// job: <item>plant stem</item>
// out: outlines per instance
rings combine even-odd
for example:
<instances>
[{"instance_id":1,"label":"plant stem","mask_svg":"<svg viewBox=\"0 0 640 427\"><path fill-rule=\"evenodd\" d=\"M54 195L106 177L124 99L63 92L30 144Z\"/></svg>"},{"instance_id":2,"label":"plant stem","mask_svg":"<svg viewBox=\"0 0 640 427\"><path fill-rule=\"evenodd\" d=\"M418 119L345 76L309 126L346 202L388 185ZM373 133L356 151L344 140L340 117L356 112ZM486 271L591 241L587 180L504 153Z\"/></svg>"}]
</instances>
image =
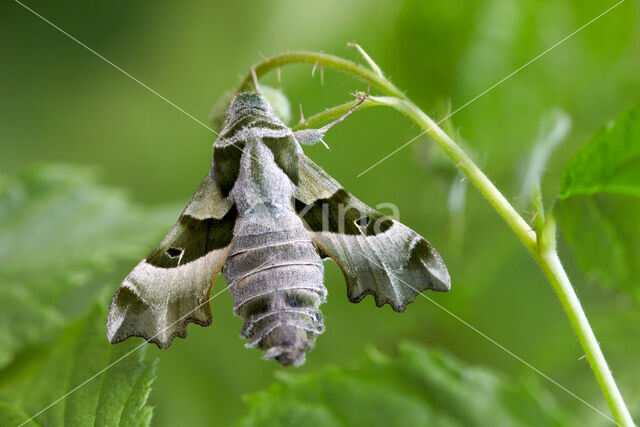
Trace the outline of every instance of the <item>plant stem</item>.
<instances>
[{"instance_id":1,"label":"plant stem","mask_svg":"<svg viewBox=\"0 0 640 427\"><path fill-rule=\"evenodd\" d=\"M435 140L458 167L465 173L520 239L544 272L558 297L573 327L599 385L617 422L624 426L633 426L634 423L614 379L583 309L557 254L555 243L555 222L552 213L548 213L544 221L544 231L537 230L541 238L537 238L536 233L464 151L429 117L388 80L381 75L353 62L331 55L309 52L281 53L252 67L258 77L271 70L287 64L298 63L314 64L334 68L354 76L376 87L388 96L372 96L362 106L382 105L392 107L410 118ZM303 128L338 116L351 107L354 103L347 103L327 110L310 118L299 124L296 128ZM240 91L252 87L251 72L243 80L240 86Z\"/></svg>"},{"instance_id":2,"label":"plant stem","mask_svg":"<svg viewBox=\"0 0 640 427\"><path fill-rule=\"evenodd\" d=\"M372 101L388 105L402 112L413 120L435 140L476 186L489 201L521 240L534 257L549 280L563 307L577 335L596 378L614 416L618 423L624 426L634 426L633 421L614 379L583 309L557 254L555 243L555 221L552 214L546 215L544 235L552 230L553 236L544 236L538 244L535 233L531 228L486 176L452 139L430 118L410 101L387 97L372 97Z\"/></svg>"},{"instance_id":3,"label":"plant stem","mask_svg":"<svg viewBox=\"0 0 640 427\"><path fill-rule=\"evenodd\" d=\"M266 59L251 68L255 71L257 78L272 70L288 64L299 63L304 63L333 68L354 76L376 87L386 94L405 99L406 95L401 91L387 79L364 67L355 63L336 56L322 53L308 52L299 52L283 53ZM248 73L243 79L239 88L240 91L252 89L253 85L251 73Z\"/></svg>"},{"instance_id":4,"label":"plant stem","mask_svg":"<svg viewBox=\"0 0 640 427\"><path fill-rule=\"evenodd\" d=\"M476 186L508 224L530 251L535 252L537 246L535 233L526 222L466 153L427 115L410 101L391 97L371 97L372 102L389 106L399 111L407 116L417 124L438 143L445 152Z\"/></svg>"},{"instance_id":5,"label":"plant stem","mask_svg":"<svg viewBox=\"0 0 640 427\"><path fill-rule=\"evenodd\" d=\"M631 426L635 425L617 386L584 311L558 256L556 248L556 223L552 210L547 215L541 235L538 254L534 254L536 260L549 280L574 328L588 361L613 414L619 424L625 426Z\"/></svg>"}]
</instances>

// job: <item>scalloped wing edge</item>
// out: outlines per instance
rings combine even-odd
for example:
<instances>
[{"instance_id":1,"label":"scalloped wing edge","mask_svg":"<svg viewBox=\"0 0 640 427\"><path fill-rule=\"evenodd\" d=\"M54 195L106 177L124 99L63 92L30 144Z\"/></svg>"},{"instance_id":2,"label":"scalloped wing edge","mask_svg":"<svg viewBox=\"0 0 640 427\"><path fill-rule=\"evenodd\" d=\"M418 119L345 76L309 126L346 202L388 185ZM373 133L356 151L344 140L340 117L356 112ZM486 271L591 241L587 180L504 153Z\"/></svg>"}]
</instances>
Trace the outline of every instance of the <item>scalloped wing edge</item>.
<instances>
[{"instance_id":1,"label":"scalloped wing edge","mask_svg":"<svg viewBox=\"0 0 640 427\"><path fill-rule=\"evenodd\" d=\"M163 349L167 349L175 337L186 338L186 326L190 323L195 323L201 326L209 326L212 322L212 315L209 302L212 285L224 262L228 248L211 252L195 261L170 269L164 269L150 265L144 260L127 276L114 295L111 301L107 318L107 335L111 343L117 343L131 336L141 337ZM180 292L175 291L175 284L180 284ZM150 289L144 283L153 283L154 287Z\"/></svg>"}]
</instances>

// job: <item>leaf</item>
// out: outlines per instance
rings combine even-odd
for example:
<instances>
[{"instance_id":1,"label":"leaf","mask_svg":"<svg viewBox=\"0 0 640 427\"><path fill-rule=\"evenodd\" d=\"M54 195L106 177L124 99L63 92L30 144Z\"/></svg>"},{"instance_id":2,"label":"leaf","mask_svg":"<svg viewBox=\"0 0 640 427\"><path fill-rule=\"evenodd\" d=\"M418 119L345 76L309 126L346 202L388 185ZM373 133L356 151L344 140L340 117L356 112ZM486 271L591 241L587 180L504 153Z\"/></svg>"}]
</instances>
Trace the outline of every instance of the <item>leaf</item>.
<instances>
[{"instance_id":1,"label":"leaf","mask_svg":"<svg viewBox=\"0 0 640 427\"><path fill-rule=\"evenodd\" d=\"M572 249L579 264L591 279L610 289L622 290L640 299L640 289L637 282L640 272L640 228L637 223L640 216L640 198L599 194L591 196L574 196L560 201L555 208L562 232Z\"/></svg>"},{"instance_id":2,"label":"leaf","mask_svg":"<svg viewBox=\"0 0 640 427\"><path fill-rule=\"evenodd\" d=\"M0 368L11 361L15 352L60 328L69 316L64 314L77 315L87 308L91 296L100 291L103 284L115 285L121 278L109 277L116 261L139 258L169 222L167 212L143 209L130 203L122 192L99 186L91 169L61 165L37 166L15 178L0 177L0 294ZM85 284L83 292L75 292Z\"/></svg>"},{"instance_id":3,"label":"leaf","mask_svg":"<svg viewBox=\"0 0 640 427\"><path fill-rule=\"evenodd\" d=\"M211 128L215 131L219 133L221 130L223 125L226 118L226 112L235 96L235 91L227 91L218 98L214 104L212 108L210 116L210 120Z\"/></svg>"},{"instance_id":4,"label":"leaf","mask_svg":"<svg viewBox=\"0 0 640 427\"><path fill-rule=\"evenodd\" d=\"M398 356L395 360L374 351L369 352L366 362L355 368L327 368L315 373L299 375L288 374L280 375L281 380L265 390L249 396L250 413L237 424L244 427L266 425L283 426L303 424L310 426L336 426L473 425L561 425L571 420L561 412L550 395L534 382L514 384L485 369L467 366L444 354L405 343L400 346Z\"/></svg>"},{"instance_id":5,"label":"leaf","mask_svg":"<svg viewBox=\"0 0 640 427\"><path fill-rule=\"evenodd\" d=\"M106 314L101 307L95 306L84 318L67 326L54 342L40 345L24 350L11 365L0 371L0 425L17 425L24 422L93 376L97 376L39 415L29 423L49 426L76 425L91 425L132 426L149 425L153 409L145 404L155 377L155 361L144 361L145 346L120 360L140 344L132 341L114 346L107 341L104 331L104 319ZM100 375L99 372L111 364L115 363Z\"/></svg>"},{"instance_id":6,"label":"leaf","mask_svg":"<svg viewBox=\"0 0 640 427\"><path fill-rule=\"evenodd\" d=\"M534 194L540 191L540 187L543 175L549 159L553 152L565 139L571 128L571 119L567 112L560 109L555 109L544 117L541 122L539 134L534 146L527 166L522 185L521 195L525 201L531 200Z\"/></svg>"},{"instance_id":7,"label":"leaf","mask_svg":"<svg viewBox=\"0 0 640 427\"><path fill-rule=\"evenodd\" d=\"M562 199L577 195L587 195L605 193L626 195L640 197L640 104L602 129L571 159L564 172L560 194Z\"/></svg>"},{"instance_id":8,"label":"leaf","mask_svg":"<svg viewBox=\"0 0 640 427\"><path fill-rule=\"evenodd\" d=\"M640 273L640 228L637 223L640 216L640 106L637 106L601 130L575 154L565 169L562 181L559 201L556 207L559 224L581 267L591 279L596 280L606 287L622 290L640 299L640 287L636 284Z\"/></svg>"}]
</instances>

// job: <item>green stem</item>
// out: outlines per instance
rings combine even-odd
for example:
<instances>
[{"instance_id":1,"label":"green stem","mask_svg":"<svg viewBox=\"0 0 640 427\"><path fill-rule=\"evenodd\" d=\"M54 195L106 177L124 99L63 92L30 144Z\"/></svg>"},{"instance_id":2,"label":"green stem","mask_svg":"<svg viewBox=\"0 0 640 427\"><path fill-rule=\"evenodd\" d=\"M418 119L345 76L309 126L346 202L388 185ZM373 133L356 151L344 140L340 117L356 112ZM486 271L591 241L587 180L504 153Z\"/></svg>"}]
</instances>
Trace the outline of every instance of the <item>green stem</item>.
<instances>
[{"instance_id":1,"label":"green stem","mask_svg":"<svg viewBox=\"0 0 640 427\"><path fill-rule=\"evenodd\" d=\"M272 70L279 68L285 65L297 63L304 63L333 68L358 78L376 87L385 94L405 99L406 95L388 80L363 66L336 56L322 53L308 52L299 52L283 53L266 59L252 67L257 77L261 76ZM252 75L249 72L243 79L239 88L240 91L252 89L253 87Z\"/></svg>"},{"instance_id":2,"label":"green stem","mask_svg":"<svg viewBox=\"0 0 640 427\"><path fill-rule=\"evenodd\" d=\"M445 152L475 185L493 206L531 252L535 252L537 246L535 233L527 223L465 152L427 115L410 101L391 97L371 97L372 102L391 107L406 115L417 124L438 143Z\"/></svg>"},{"instance_id":3,"label":"green stem","mask_svg":"<svg viewBox=\"0 0 640 427\"><path fill-rule=\"evenodd\" d=\"M584 311L558 256L556 248L556 223L552 210L546 214L543 230L540 234L539 252L534 255L557 295L576 333L590 365L615 418L620 425L627 426L635 426L634 422L627 408L606 361L597 340Z\"/></svg>"},{"instance_id":4,"label":"green stem","mask_svg":"<svg viewBox=\"0 0 640 427\"><path fill-rule=\"evenodd\" d=\"M537 230L541 237L539 242L536 233L464 151L433 120L414 104L397 88L389 81L381 75L353 62L331 55L309 52L282 53L252 67L258 77L271 70L287 64L298 63L314 64L333 68L355 76L377 88L385 94L391 96L371 97L362 106L382 105L392 107L410 118L435 140L452 160L476 186L520 239L544 272L558 297L573 327L599 385L617 422L624 426L633 426L634 423L613 377L584 311L557 254L555 246L555 222L551 213L547 214L544 220L544 231ZM300 123L296 128L303 128L341 115L351 107L354 103L347 103L327 110ZM253 86L250 72L243 80L239 90L245 90Z\"/></svg>"},{"instance_id":5,"label":"green stem","mask_svg":"<svg viewBox=\"0 0 640 427\"><path fill-rule=\"evenodd\" d=\"M411 118L437 142L490 202L525 245L546 275L558 297L577 335L596 378L614 416L618 423L625 426L634 426L633 421L614 379L583 309L565 271L560 263L555 246L555 225L552 214L548 214L545 223L545 230L553 225L553 245L546 243L543 246L542 241L550 241L552 237L542 238L539 246L533 230L476 165L436 123L411 102L394 98L380 97L371 100L393 107Z\"/></svg>"}]
</instances>

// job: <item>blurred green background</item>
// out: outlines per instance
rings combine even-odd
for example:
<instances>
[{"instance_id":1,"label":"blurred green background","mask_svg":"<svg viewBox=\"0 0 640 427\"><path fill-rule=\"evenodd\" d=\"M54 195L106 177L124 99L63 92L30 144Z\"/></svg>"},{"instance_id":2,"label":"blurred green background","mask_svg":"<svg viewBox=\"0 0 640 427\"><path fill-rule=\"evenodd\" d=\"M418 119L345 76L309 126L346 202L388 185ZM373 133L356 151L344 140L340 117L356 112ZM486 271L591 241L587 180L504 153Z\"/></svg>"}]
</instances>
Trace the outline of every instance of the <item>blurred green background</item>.
<instances>
[{"instance_id":1,"label":"blurred green background","mask_svg":"<svg viewBox=\"0 0 640 427\"><path fill-rule=\"evenodd\" d=\"M356 50L346 47L347 41L359 42L398 86L436 119L459 107L615 3L611 1L405 0L371 0L307 2L283 0L227 2L113 2L105 3L28 1L27 5L205 123L217 98L235 86L253 62L284 50L317 50L359 60ZM208 170L214 137L210 132L15 3L0 4L0 173L16 174L32 163L55 162L99 166L105 184L126 189L136 203L175 207L166 222L166 231ZM441 163L430 139L423 137L358 179L356 175L419 133L418 129L394 111L370 109L356 113L326 136L331 152L317 145L304 150L361 200L370 204L395 203L400 209L400 220L430 240L447 263L453 280L451 293L429 296L600 409L607 408L574 334L552 290L520 242L474 188L467 190L463 240L457 240L446 202L454 173L448 164ZM573 153L601 126L640 100L640 5L629 0L452 117L454 127L495 185L524 212L529 205L520 192L526 164L544 118L557 107L567 112L574 126L550 160L542 187L549 203L557 191L562 169ZM214 323L209 329L190 325L188 340L176 340L167 352L149 348L148 355L161 358L151 398L155 425L226 425L247 412L242 396L266 387L282 366L261 360L259 352L245 349L238 335L243 320L232 315L230 294L225 293L213 301ZM327 327L300 372L314 371L327 364L347 365L361 359L368 344L393 355L400 340L410 340L451 353L468 363L492 367L510 377L534 376L531 370L421 297L402 314L376 308L370 296L357 305L347 302L344 281L336 264L327 264L325 282L330 294L322 309ZM637 408L640 404L640 328L637 302L601 289L578 270L568 248L561 246L562 256L624 395ZM308 65L284 67L280 84L272 72L263 83L285 89L295 111L301 102L306 116L351 99L350 92L367 88L355 79L325 69L323 85ZM591 410L553 385L545 383L563 405L596 425ZM103 304L137 260L120 262ZM213 292L226 286L220 277Z\"/></svg>"}]
</instances>

